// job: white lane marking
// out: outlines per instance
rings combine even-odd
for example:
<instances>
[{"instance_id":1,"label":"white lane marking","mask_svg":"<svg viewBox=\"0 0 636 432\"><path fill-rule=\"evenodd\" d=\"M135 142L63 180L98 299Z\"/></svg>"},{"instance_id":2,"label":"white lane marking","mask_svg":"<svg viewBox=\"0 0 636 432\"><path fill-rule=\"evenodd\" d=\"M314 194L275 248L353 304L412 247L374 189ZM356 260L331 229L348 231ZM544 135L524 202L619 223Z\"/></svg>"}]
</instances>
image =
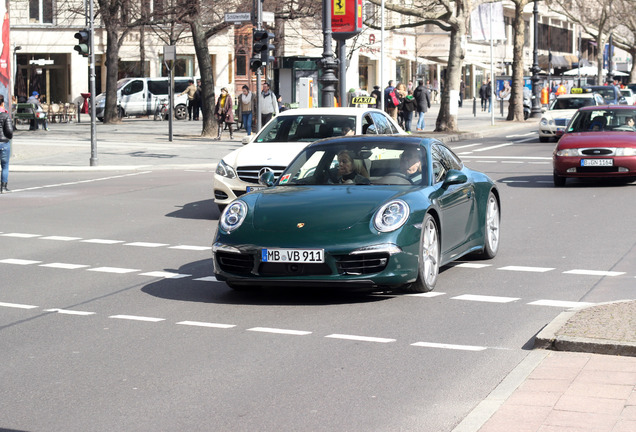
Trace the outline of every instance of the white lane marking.
<instances>
[{"instance_id":1,"label":"white lane marking","mask_svg":"<svg viewBox=\"0 0 636 432\"><path fill-rule=\"evenodd\" d=\"M472 268L476 269L488 267L493 266L490 264L470 263L461 263L454 266L455 267L468 268Z\"/></svg>"},{"instance_id":2,"label":"white lane marking","mask_svg":"<svg viewBox=\"0 0 636 432\"><path fill-rule=\"evenodd\" d=\"M551 300L539 300L533 302L527 303L528 305L543 306L557 307L564 308L570 308L590 306L594 305L596 303L582 302L567 301Z\"/></svg>"},{"instance_id":3,"label":"white lane marking","mask_svg":"<svg viewBox=\"0 0 636 432\"><path fill-rule=\"evenodd\" d=\"M63 241L74 241L82 239L78 237L58 236L47 236L45 237L40 237L40 239L50 240Z\"/></svg>"},{"instance_id":4,"label":"white lane marking","mask_svg":"<svg viewBox=\"0 0 636 432\"><path fill-rule=\"evenodd\" d=\"M477 149L476 148L475 152L481 152L498 148L500 148L512 145L514 144L511 142L508 143L505 143L491 146Z\"/></svg>"},{"instance_id":5,"label":"white lane marking","mask_svg":"<svg viewBox=\"0 0 636 432\"><path fill-rule=\"evenodd\" d=\"M27 265L41 263L41 261L30 260L18 259L3 259L5 260L0 260L0 263L10 264L21 265Z\"/></svg>"},{"instance_id":6,"label":"white lane marking","mask_svg":"<svg viewBox=\"0 0 636 432\"><path fill-rule=\"evenodd\" d=\"M535 131L531 132L530 132L523 134L517 134L506 136L505 137L506 139L510 139L516 137L535 136L537 135L537 132Z\"/></svg>"},{"instance_id":7,"label":"white lane marking","mask_svg":"<svg viewBox=\"0 0 636 432\"><path fill-rule=\"evenodd\" d=\"M54 184L32 187L20 189L15 189L14 192L23 191L29 191L47 188L74 185L85 183L97 182L102 181L121 178L138 175L150 173L153 171L145 171L143 172L138 172L119 175L100 178L79 181Z\"/></svg>"},{"instance_id":8,"label":"white lane marking","mask_svg":"<svg viewBox=\"0 0 636 432\"><path fill-rule=\"evenodd\" d=\"M308 335L313 332L308 331L304 331L284 329L275 328L259 327L254 327L246 330L249 331L269 333L279 334L294 335Z\"/></svg>"},{"instance_id":9,"label":"white lane marking","mask_svg":"<svg viewBox=\"0 0 636 432\"><path fill-rule=\"evenodd\" d=\"M126 243L123 245L130 246L144 247L153 248L167 246L169 245L167 244L160 243L140 242L133 242L131 243Z\"/></svg>"},{"instance_id":10,"label":"white lane marking","mask_svg":"<svg viewBox=\"0 0 636 432\"><path fill-rule=\"evenodd\" d=\"M515 183L530 183L530 181L526 180L503 180L502 183L510 184Z\"/></svg>"},{"instance_id":11,"label":"white lane marking","mask_svg":"<svg viewBox=\"0 0 636 432\"><path fill-rule=\"evenodd\" d=\"M0 302L0 306L3 307L15 308L22 309L31 309L38 308L38 306L21 304L10 303Z\"/></svg>"},{"instance_id":12,"label":"white lane marking","mask_svg":"<svg viewBox=\"0 0 636 432\"><path fill-rule=\"evenodd\" d=\"M124 241L117 240L99 239L85 239L87 240L82 240L82 242L100 244L111 244L124 243Z\"/></svg>"},{"instance_id":13,"label":"white lane marking","mask_svg":"<svg viewBox=\"0 0 636 432\"><path fill-rule=\"evenodd\" d=\"M218 280L213 276L207 276L205 277L193 279L195 281L204 281L209 282L207 281L214 282L218 282Z\"/></svg>"},{"instance_id":14,"label":"white lane marking","mask_svg":"<svg viewBox=\"0 0 636 432\"><path fill-rule=\"evenodd\" d=\"M468 155L470 156L465 156L465 158L476 159L510 159L529 160L527 161L534 160L547 160L552 161L552 157L542 157L520 156L494 156L490 155L488 156L484 156L474 155L472 156Z\"/></svg>"},{"instance_id":15,"label":"white lane marking","mask_svg":"<svg viewBox=\"0 0 636 432\"><path fill-rule=\"evenodd\" d=\"M481 302L502 303L508 303L520 300L520 298L504 297L498 296L494 296L474 295L467 294L454 297L450 299L458 300L477 301Z\"/></svg>"},{"instance_id":16,"label":"white lane marking","mask_svg":"<svg viewBox=\"0 0 636 432\"><path fill-rule=\"evenodd\" d=\"M158 322L166 320L162 318L146 317L142 316L126 315L113 315L108 318L118 319L131 320L149 322Z\"/></svg>"},{"instance_id":17,"label":"white lane marking","mask_svg":"<svg viewBox=\"0 0 636 432\"><path fill-rule=\"evenodd\" d=\"M169 249L188 250L198 251L202 251L211 250L211 246L197 246L183 245L180 245L176 246L170 246Z\"/></svg>"},{"instance_id":18,"label":"white lane marking","mask_svg":"<svg viewBox=\"0 0 636 432\"><path fill-rule=\"evenodd\" d=\"M586 270L574 269L575 270L571 270L563 272L565 274L587 275L594 276L609 276L607 277L619 276L625 274L625 272L603 271Z\"/></svg>"},{"instance_id":19,"label":"white lane marking","mask_svg":"<svg viewBox=\"0 0 636 432\"><path fill-rule=\"evenodd\" d=\"M487 347L480 346L462 345L447 344L426 342L418 342L410 345L412 346L433 348L448 349L454 350L477 351L483 351L487 349Z\"/></svg>"},{"instance_id":20,"label":"white lane marking","mask_svg":"<svg viewBox=\"0 0 636 432\"><path fill-rule=\"evenodd\" d=\"M45 312L55 312L60 314L73 315L86 316L93 315L96 313L94 312L80 311L70 310L60 309L54 308L52 309L46 309Z\"/></svg>"},{"instance_id":21,"label":"white lane marking","mask_svg":"<svg viewBox=\"0 0 636 432\"><path fill-rule=\"evenodd\" d=\"M458 149L460 149L472 147L482 145L479 143L472 143L474 144L470 144L459 146L454 146L453 149L454 151Z\"/></svg>"},{"instance_id":22,"label":"white lane marking","mask_svg":"<svg viewBox=\"0 0 636 432\"><path fill-rule=\"evenodd\" d=\"M554 268L535 267L519 266L504 266L506 267L501 267L496 270L500 270L513 271L532 272L546 272L554 270Z\"/></svg>"},{"instance_id":23,"label":"white lane marking","mask_svg":"<svg viewBox=\"0 0 636 432\"><path fill-rule=\"evenodd\" d=\"M522 164L527 162L524 161L501 161L501 163L506 164Z\"/></svg>"},{"instance_id":24,"label":"white lane marking","mask_svg":"<svg viewBox=\"0 0 636 432\"><path fill-rule=\"evenodd\" d=\"M189 274L183 274L161 271L154 271L152 272L140 273L141 276L148 276L162 278L172 279L176 279L188 277L193 276Z\"/></svg>"},{"instance_id":25,"label":"white lane marking","mask_svg":"<svg viewBox=\"0 0 636 432\"><path fill-rule=\"evenodd\" d=\"M38 234L18 233L6 233L1 235L9 237L25 238L29 238L40 237L42 236Z\"/></svg>"},{"instance_id":26,"label":"white lane marking","mask_svg":"<svg viewBox=\"0 0 636 432\"><path fill-rule=\"evenodd\" d=\"M90 271L112 273L122 274L136 272L142 271L139 269L129 269L125 268L109 267L98 267L96 268L91 268L86 271Z\"/></svg>"},{"instance_id":27,"label":"white lane marking","mask_svg":"<svg viewBox=\"0 0 636 432\"><path fill-rule=\"evenodd\" d=\"M216 323L205 322L191 321L180 321L182 322L178 322L175 324L193 326L203 327L214 328L227 329L236 327L235 325Z\"/></svg>"},{"instance_id":28,"label":"white lane marking","mask_svg":"<svg viewBox=\"0 0 636 432\"><path fill-rule=\"evenodd\" d=\"M536 135L535 137L523 139L521 140L517 140L514 142L519 143L520 143L536 140Z\"/></svg>"},{"instance_id":29,"label":"white lane marking","mask_svg":"<svg viewBox=\"0 0 636 432\"><path fill-rule=\"evenodd\" d=\"M386 343L395 342L395 339L382 338L376 337L370 337L353 335L339 334L332 334L324 337L327 338L342 339L347 340L358 341L371 342Z\"/></svg>"},{"instance_id":30,"label":"white lane marking","mask_svg":"<svg viewBox=\"0 0 636 432\"><path fill-rule=\"evenodd\" d=\"M440 292L427 292L427 293L407 294L406 295L406 296L423 297L431 298L439 296L446 295L446 293Z\"/></svg>"},{"instance_id":31,"label":"white lane marking","mask_svg":"<svg viewBox=\"0 0 636 432\"><path fill-rule=\"evenodd\" d=\"M89 267L89 265L74 264L66 263L59 263L55 262L55 263L40 264L41 267L55 268L64 269L76 269Z\"/></svg>"}]
</instances>

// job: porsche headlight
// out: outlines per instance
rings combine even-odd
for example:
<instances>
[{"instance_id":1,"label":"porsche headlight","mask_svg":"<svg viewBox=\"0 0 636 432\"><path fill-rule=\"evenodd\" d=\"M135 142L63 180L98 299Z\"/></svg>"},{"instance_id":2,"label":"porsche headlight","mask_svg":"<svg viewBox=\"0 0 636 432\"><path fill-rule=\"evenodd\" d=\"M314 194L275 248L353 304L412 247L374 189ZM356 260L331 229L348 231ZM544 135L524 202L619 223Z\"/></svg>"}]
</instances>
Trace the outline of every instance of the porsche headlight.
<instances>
[{"instance_id":1,"label":"porsche headlight","mask_svg":"<svg viewBox=\"0 0 636 432\"><path fill-rule=\"evenodd\" d=\"M579 153L578 149L560 149L562 150L558 150L556 153L557 156L566 157L573 156L577 156L580 154Z\"/></svg>"},{"instance_id":2,"label":"porsche headlight","mask_svg":"<svg viewBox=\"0 0 636 432\"><path fill-rule=\"evenodd\" d=\"M237 176L235 171L231 166L227 164L222 160L218 163L216 170L216 174L220 175L221 176L229 178L236 178Z\"/></svg>"},{"instance_id":3,"label":"porsche headlight","mask_svg":"<svg viewBox=\"0 0 636 432\"><path fill-rule=\"evenodd\" d=\"M373 222L376 229L381 232L389 232L397 230L405 223L409 216L410 212L408 204L401 200L392 200L381 207L375 214Z\"/></svg>"},{"instance_id":4,"label":"porsche headlight","mask_svg":"<svg viewBox=\"0 0 636 432\"><path fill-rule=\"evenodd\" d=\"M626 147L624 148L616 148L615 156L635 156L636 154L636 148Z\"/></svg>"},{"instance_id":5,"label":"porsche headlight","mask_svg":"<svg viewBox=\"0 0 636 432\"><path fill-rule=\"evenodd\" d=\"M242 201L238 200L228 205L221 215L220 220L220 224L222 229L227 232L230 233L240 227L240 226L246 217L248 208L246 203Z\"/></svg>"}]
</instances>

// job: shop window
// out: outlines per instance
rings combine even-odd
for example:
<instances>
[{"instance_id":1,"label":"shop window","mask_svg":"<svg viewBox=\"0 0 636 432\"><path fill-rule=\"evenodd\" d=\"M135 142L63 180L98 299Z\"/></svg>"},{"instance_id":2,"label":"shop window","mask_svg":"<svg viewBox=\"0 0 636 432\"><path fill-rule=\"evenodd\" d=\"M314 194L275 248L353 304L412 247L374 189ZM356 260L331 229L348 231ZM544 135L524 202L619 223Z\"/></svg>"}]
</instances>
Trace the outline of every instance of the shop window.
<instances>
[{"instance_id":1,"label":"shop window","mask_svg":"<svg viewBox=\"0 0 636 432\"><path fill-rule=\"evenodd\" d=\"M30 23L51 24L53 23L53 0L29 0L29 19Z\"/></svg>"}]
</instances>

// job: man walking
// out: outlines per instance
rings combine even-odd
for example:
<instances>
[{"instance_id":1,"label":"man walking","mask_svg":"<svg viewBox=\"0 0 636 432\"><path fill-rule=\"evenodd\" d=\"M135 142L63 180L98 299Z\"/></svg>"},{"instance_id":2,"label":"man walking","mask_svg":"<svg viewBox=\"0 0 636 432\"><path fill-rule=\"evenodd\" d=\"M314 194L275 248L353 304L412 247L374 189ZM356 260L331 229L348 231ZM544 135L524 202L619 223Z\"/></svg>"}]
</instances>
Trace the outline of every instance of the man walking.
<instances>
[{"instance_id":1,"label":"man walking","mask_svg":"<svg viewBox=\"0 0 636 432\"><path fill-rule=\"evenodd\" d=\"M274 93L270 91L270 87L268 83L264 81L263 85L263 89L259 97L259 102L261 113L261 127L271 120L272 116L278 115L279 111L277 99Z\"/></svg>"},{"instance_id":2,"label":"man walking","mask_svg":"<svg viewBox=\"0 0 636 432\"><path fill-rule=\"evenodd\" d=\"M0 95L0 166L1 170L0 179L0 193L9 192L8 185L9 161L11 152L11 148L10 146L13 135L13 124L8 112L7 111L4 106L4 95Z\"/></svg>"},{"instance_id":3,"label":"man walking","mask_svg":"<svg viewBox=\"0 0 636 432\"><path fill-rule=\"evenodd\" d=\"M187 106L188 115L190 122L193 118L194 104L195 95L198 88L194 85L194 80L188 80L188 86L179 96L187 94L188 103Z\"/></svg>"},{"instance_id":4,"label":"man walking","mask_svg":"<svg viewBox=\"0 0 636 432\"><path fill-rule=\"evenodd\" d=\"M396 104L397 96L395 88L392 80L390 80L387 87L384 90L384 94L385 106L384 108L386 113L390 115L393 119L397 121L397 115L398 107L399 103Z\"/></svg>"},{"instance_id":5,"label":"man walking","mask_svg":"<svg viewBox=\"0 0 636 432\"><path fill-rule=\"evenodd\" d=\"M425 114L431 106L431 97L430 92L427 87L423 86L423 81L419 81L413 95L417 104L418 120L416 128L416 131L423 131L425 127Z\"/></svg>"}]
</instances>

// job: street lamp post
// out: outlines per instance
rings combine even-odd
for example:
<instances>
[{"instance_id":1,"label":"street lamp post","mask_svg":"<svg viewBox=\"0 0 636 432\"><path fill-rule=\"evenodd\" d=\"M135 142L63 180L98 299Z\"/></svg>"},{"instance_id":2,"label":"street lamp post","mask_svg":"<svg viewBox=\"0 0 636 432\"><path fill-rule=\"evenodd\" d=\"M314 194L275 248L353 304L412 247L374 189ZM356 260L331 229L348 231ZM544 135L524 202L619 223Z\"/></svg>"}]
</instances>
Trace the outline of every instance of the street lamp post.
<instances>
[{"instance_id":1,"label":"street lamp post","mask_svg":"<svg viewBox=\"0 0 636 432\"><path fill-rule=\"evenodd\" d=\"M338 79L335 74L338 63L334 57L332 42L331 10L332 0L323 0L323 49L322 58L320 61L320 65L323 70L323 74L320 80L322 84L322 107L334 107L334 97L336 90L336 86Z\"/></svg>"},{"instance_id":2,"label":"street lamp post","mask_svg":"<svg viewBox=\"0 0 636 432\"><path fill-rule=\"evenodd\" d=\"M533 94L532 105L530 117L537 118L541 116L540 94L541 90L539 87L539 76L540 68L538 64L538 0L534 0L533 17L534 22L533 53L532 78L531 76Z\"/></svg>"}]
</instances>

